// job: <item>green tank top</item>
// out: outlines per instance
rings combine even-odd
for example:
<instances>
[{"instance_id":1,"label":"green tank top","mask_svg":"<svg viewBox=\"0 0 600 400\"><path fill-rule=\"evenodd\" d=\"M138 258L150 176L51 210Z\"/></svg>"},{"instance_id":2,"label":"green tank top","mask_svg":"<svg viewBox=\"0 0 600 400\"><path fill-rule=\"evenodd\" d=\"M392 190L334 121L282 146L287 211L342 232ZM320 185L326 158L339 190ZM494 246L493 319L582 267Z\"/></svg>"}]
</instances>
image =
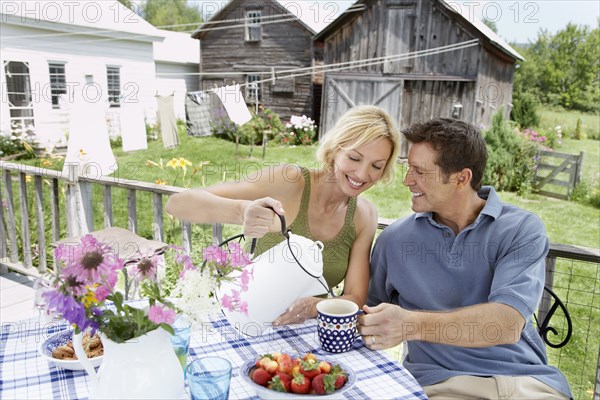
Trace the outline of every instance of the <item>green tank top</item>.
<instances>
[{"instance_id":1,"label":"green tank top","mask_svg":"<svg viewBox=\"0 0 600 400\"><path fill-rule=\"evenodd\" d=\"M344 278L347 271L350 251L356 236L354 224L353 220L356 207L356 196L349 199L344 225L335 237L329 241L323 242L324 248L322 253L324 270L323 274L330 288L332 288L339 284ZM302 168L305 184L300 207L297 217L287 228L297 235L306 237L314 241L316 239L311 235L308 222L308 208L310 196L310 172L307 168ZM283 241L284 238L281 232L271 232L257 240L255 255L259 255ZM249 241L247 241L247 249L249 246Z\"/></svg>"}]
</instances>

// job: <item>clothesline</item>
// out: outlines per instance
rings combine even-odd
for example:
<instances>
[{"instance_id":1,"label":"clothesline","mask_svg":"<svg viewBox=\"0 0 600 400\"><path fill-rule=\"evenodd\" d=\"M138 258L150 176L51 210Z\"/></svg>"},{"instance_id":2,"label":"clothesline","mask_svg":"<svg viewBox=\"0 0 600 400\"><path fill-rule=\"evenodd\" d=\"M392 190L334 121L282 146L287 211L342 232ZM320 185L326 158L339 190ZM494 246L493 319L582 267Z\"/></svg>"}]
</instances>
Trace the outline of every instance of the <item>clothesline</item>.
<instances>
[{"instance_id":1,"label":"clothesline","mask_svg":"<svg viewBox=\"0 0 600 400\"><path fill-rule=\"evenodd\" d=\"M297 77L309 75L315 72L335 72L360 67L382 64L386 62L391 62L412 59L459 50L475 46L479 43L478 39L471 40L450 45L442 46L430 49L379 57L315 66L279 71L278 74L287 73L291 75L279 76L273 72L247 72L246 74L264 75L271 74L271 78L251 82L254 84L269 82L274 82L275 80L290 79ZM186 73L181 75L223 75L232 73ZM172 73L157 73L157 75L167 75ZM241 75L245 72L238 72L237 75ZM244 83L239 86L241 87L248 85Z\"/></svg>"}]
</instances>

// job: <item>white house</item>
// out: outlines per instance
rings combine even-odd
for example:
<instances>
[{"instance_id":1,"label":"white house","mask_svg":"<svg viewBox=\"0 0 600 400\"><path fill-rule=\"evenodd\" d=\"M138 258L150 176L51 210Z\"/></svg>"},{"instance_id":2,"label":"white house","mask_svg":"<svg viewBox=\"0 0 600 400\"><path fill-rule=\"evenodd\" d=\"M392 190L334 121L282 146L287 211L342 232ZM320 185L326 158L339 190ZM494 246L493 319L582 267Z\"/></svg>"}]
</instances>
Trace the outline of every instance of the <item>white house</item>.
<instances>
[{"instance_id":1,"label":"white house","mask_svg":"<svg viewBox=\"0 0 600 400\"><path fill-rule=\"evenodd\" d=\"M74 101L102 102L111 134L120 134L122 126L131 126L129 110L139 110L137 118L143 118L152 123L156 117L156 94L158 89L153 45L164 40L164 32L159 30L116 1L80 1L0 1L0 59L2 66L0 77L2 96L0 108L0 128L4 131L10 130L11 122L27 126L32 125L41 145L65 144L69 123L68 110Z\"/></svg>"}]
</instances>

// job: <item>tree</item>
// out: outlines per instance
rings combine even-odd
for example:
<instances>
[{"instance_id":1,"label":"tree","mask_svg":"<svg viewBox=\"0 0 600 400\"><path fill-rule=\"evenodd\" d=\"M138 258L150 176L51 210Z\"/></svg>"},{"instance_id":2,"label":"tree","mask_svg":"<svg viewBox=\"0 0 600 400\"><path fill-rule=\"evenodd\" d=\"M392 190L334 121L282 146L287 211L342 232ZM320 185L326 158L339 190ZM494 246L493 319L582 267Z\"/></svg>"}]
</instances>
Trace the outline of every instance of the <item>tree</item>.
<instances>
[{"instance_id":1,"label":"tree","mask_svg":"<svg viewBox=\"0 0 600 400\"><path fill-rule=\"evenodd\" d=\"M145 0L140 7L141 14L146 21L159 28L176 31L193 31L202 21L201 15L199 9L193 6L187 4L186 0Z\"/></svg>"},{"instance_id":2,"label":"tree","mask_svg":"<svg viewBox=\"0 0 600 400\"><path fill-rule=\"evenodd\" d=\"M591 30L586 26L580 26L570 23L565 28L553 35L544 30L539 33L536 42L526 49L520 49L526 60L520 64L515 75L515 89L520 90L527 90L535 92L543 103L561 106L567 109L575 109L583 111L597 111L600 107L600 89L598 85L598 77L600 54L600 28Z\"/></svg>"},{"instance_id":3,"label":"tree","mask_svg":"<svg viewBox=\"0 0 600 400\"><path fill-rule=\"evenodd\" d=\"M496 25L495 21L494 21L484 18L482 21L485 25L493 31L493 32L498 33L497 25Z\"/></svg>"}]
</instances>

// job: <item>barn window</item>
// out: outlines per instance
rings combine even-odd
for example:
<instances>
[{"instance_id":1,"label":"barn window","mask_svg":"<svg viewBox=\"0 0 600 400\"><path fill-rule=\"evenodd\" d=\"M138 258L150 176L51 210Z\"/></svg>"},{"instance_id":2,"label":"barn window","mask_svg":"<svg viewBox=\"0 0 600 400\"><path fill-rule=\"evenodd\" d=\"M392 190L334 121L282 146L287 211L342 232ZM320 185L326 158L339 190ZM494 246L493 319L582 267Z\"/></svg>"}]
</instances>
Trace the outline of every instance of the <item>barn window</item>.
<instances>
[{"instance_id":1,"label":"barn window","mask_svg":"<svg viewBox=\"0 0 600 400\"><path fill-rule=\"evenodd\" d=\"M120 83L120 67L116 66L107 66L107 79L108 93L109 103L111 108L116 108L120 107L121 102Z\"/></svg>"},{"instance_id":2,"label":"barn window","mask_svg":"<svg viewBox=\"0 0 600 400\"><path fill-rule=\"evenodd\" d=\"M246 12L245 26L245 41L260 41L262 38L261 12L260 10L259 10L252 10Z\"/></svg>"},{"instance_id":3,"label":"barn window","mask_svg":"<svg viewBox=\"0 0 600 400\"><path fill-rule=\"evenodd\" d=\"M65 73L65 62L49 62L49 76L50 80L51 100L53 109L60 109L59 102L60 95L67 93Z\"/></svg>"},{"instance_id":4,"label":"barn window","mask_svg":"<svg viewBox=\"0 0 600 400\"><path fill-rule=\"evenodd\" d=\"M252 101L254 102L262 100L261 91L262 88L259 82L261 77L260 75L247 75L246 80L245 93L246 101Z\"/></svg>"},{"instance_id":5,"label":"barn window","mask_svg":"<svg viewBox=\"0 0 600 400\"><path fill-rule=\"evenodd\" d=\"M457 119L461 119L462 115L462 111L463 107L462 104L458 103L457 103L453 105L451 117Z\"/></svg>"}]
</instances>

